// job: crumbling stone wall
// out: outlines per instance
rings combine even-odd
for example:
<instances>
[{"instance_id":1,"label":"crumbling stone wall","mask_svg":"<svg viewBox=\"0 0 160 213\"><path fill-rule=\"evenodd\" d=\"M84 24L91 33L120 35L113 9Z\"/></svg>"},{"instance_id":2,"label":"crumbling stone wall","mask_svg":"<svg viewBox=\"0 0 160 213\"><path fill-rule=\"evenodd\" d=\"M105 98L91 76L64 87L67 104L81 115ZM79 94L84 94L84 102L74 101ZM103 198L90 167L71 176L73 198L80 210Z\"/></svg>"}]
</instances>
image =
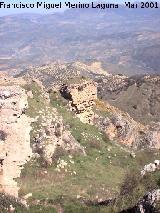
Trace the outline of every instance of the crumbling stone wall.
<instances>
[{"instance_id":1,"label":"crumbling stone wall","mask_svg":"<svg viewBox=\"0 0 160 213\"><path fill-rule=\"evenodd\" d=\"M82 80L82 81L78 83L68 84L63 85L60 91L63 97L69 100L70 109L75 112L82 122L87 123L93 123L94 115L93 108L94 104L94 100L97 99L97 86L94 82L86 80Z\"/></svg>"}]
</instances>

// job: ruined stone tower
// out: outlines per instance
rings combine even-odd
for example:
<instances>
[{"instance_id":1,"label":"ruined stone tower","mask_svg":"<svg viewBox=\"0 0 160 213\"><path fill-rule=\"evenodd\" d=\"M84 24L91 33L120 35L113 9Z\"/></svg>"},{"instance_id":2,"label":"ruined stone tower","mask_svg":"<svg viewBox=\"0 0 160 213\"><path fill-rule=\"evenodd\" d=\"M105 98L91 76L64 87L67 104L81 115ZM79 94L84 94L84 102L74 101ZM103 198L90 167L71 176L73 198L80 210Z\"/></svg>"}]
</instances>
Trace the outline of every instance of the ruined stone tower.
<instances>
[{"instance_id":1,"label":"ruined stone tower","mask_svg":"<svg viewBox=\"0 0 160 213\"><path fill-rule=\"evenodd\" d=\"M60 91L63 97L69 100L70 109L76 113L77 117L79 117L82 122L91 124L93 123L94 115L93 108L94 104L94 100L98 99L97 98L97 84L90 80L80 79L78 82L74 83L75 82L72 83L64 84L61 89Z\"/></svg>"}]
</instances>

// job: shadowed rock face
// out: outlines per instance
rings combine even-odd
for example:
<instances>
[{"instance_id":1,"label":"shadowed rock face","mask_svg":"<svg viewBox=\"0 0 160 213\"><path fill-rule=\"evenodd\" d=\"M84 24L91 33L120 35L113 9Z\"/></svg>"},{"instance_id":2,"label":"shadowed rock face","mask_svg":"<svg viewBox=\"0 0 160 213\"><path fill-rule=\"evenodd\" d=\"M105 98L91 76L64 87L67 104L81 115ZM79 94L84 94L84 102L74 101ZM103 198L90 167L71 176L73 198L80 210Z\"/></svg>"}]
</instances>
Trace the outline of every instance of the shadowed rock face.
<instances>
[{"instance_id":1,"label":"shadowed rock face","mask_svg":"<svg viewBox=\"0 0 160 213\"><path fill-rule=\"evenodd\" d=\"M153 192L148 192L139 202L137 205L137 207L135 208L137 212L143 213L146 212L156 212L156 205L159 203L160 199L160 189L156 189L156 190L151 191Z\"/></svg>"},{"instance_id":2,"label":"shadowed rock face","mask_svg":"<svg viewBox=\"0 0 160 213\"><path fill-rule=\"evenodd\" d=\"M0 118L1 116L0 123L0 192L4 192L14 196L18 196L18 187L16 182L14 179L19 177L24 164L29 160L32 154L32 151L30 147L30 141L31 119L25 115L25 111L28 105L27 99L27 95L26 95L24 90L19 86L14 85L12 86L0 86Z\"/></svg>"}]
</instances>

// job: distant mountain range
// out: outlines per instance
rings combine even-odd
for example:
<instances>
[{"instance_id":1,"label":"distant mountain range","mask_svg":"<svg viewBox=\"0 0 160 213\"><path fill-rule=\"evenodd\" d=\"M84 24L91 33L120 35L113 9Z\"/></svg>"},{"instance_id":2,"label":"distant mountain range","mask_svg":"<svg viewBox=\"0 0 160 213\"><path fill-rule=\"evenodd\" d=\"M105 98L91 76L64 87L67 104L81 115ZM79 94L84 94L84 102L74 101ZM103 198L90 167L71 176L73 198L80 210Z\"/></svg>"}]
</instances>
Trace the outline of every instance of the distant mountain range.
<instances>
[{"instance_id":1,"label":"distant mountain range","mask_svg":"<svg viewBox=\"0 0 160 213\"><path fill-rule=\"evenodd\" d=\"M56 61L67 62L80 61L84 62L93 61L101 61L104 67L108 72L115 73L121 73L129 75L148 73L160 73L160 62L159 58L160 52L160 9L128 9L124 7L120 7L119 9L108 9L104 10L94 9L75 9L67 10L62 13L57 13L50 15L22 14L20 15L5 16L0 18L0 71L6 71L13 74L23 71L26 67L30 66L46 64Z\"/></svg>"}]
</instances>

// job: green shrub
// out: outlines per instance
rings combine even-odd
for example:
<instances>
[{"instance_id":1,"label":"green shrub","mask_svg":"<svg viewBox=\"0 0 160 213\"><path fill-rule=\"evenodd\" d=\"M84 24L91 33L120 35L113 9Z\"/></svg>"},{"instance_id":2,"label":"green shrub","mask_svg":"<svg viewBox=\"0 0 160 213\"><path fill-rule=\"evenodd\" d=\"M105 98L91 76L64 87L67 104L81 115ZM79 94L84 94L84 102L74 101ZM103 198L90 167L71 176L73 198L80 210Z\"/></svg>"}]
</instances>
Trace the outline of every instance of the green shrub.
<instances>
[{"instance_id":1,"label":"green shrub","mask_svg":"<svg viewBox=\"0 0 160 213\"><path fill-rule=\"evenodd\" d=\"M5 213L6 213L10 211L10 207L11 205L14 209L15 207L15 212L22 212L22 213L27 211L27 210L23 204L21 204L19 200L14 197L13 197L9 195L3 194L5 193L0 193L0 212Z\"/></svg>"},{"instance_id":2,"label":"green shrub","mask_svg":"<svg viewBox=\"0 0 160 213\"><path fill-rule=\"evenodd\" d=\"M88 143L88 149L93 148L99 150L103 149L102 148L102 146L101 142L95 139L91 140L89 140Z\"/></svg>"},{"instance_id":3,"label":"green shrub","mask_svg":"<svg viewBox=\"0 0 160 213\"><path fill-rule=\"evenodd\" d=\"M130 173L127 173L122 184L121 185L120 193L118 198L114 204L113 209L116 209L117 212L121 211L125 209L129 209L134 207L143 196L150 191L154 190L154 189L158 188L158 185L154 174L148 174L142 177L140 174L135 171L131 171Z\"/></svg>"},{"instance_id":4,"label":"green shrub","mask_svg":"<svg viewBox=\"0 0 160 213\"><path fill-rule=\"evenodd\" d=\"M56 163L57 162L60 157L61 159L61 157L66 155L66 151L61 147L57 147L52 157L53 162Z\"/></svg>"}]
</instances>

